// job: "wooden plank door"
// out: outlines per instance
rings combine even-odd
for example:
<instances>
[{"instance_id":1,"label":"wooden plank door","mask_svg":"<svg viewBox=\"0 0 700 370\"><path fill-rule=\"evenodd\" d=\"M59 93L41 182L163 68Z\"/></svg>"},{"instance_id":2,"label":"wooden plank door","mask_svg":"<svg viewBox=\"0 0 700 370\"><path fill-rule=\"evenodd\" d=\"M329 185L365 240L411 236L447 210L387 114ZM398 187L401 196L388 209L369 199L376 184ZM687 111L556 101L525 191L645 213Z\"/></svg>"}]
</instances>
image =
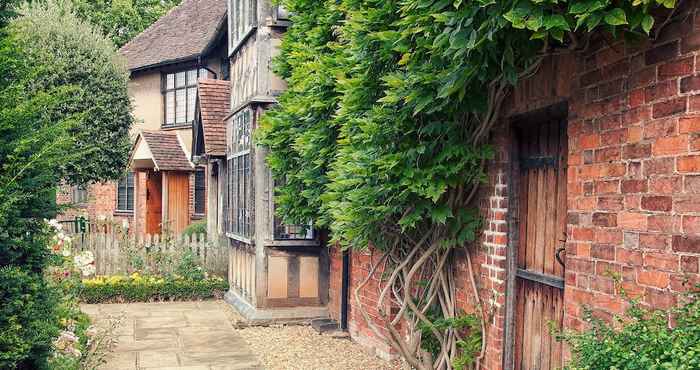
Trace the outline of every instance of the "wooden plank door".
<instances>
[{"instance_id":1,"label":"wooden plank door","mask_svg":"<svg viewBox=\"0 0 700 370\"><path fill-rule=\"evenodd\" d=\"M168 230L178 236L189 224L189 181L190 173L186 172L166 171L167 181L166 180L167 193L167 217L166 226Z\"/></svg>"},{"instance_id":2,"label":"wooden plank door","mask_svg":"<svg viewBox=\"0 0 700 370\"><path fill-rule=\"evenodd\" d=\"M162 177L160 172L149 171L147 174L146 183L146 233L152 235L161 233L162 213Z\"/></svg>"},{"instance_id":3,"label":"wooden plank door","mask_svg":"<svg viewBox=\"0 0 700 370\"><path fill-rule=\"evenodd\" d=\"M556 120L523 127L519 130L520 176L519 211L520 226L517 253L515 321L516 328L515 347L515 369L536 370L558 369L562 367L562 344L556 341L552 331L561 330L563 317L564 277L564 250L567 204L566 184L567 142L565 121Z\"/></svg>"}]
</instances>

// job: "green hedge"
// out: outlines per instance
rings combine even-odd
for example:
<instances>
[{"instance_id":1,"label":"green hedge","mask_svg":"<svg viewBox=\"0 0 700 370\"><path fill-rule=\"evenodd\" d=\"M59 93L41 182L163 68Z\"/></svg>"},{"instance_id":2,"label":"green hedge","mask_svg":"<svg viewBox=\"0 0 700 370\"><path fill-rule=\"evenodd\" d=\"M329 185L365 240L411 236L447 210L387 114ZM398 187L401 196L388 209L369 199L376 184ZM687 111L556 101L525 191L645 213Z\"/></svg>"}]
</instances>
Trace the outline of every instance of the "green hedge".
<instances>
[{"instance_id":1,"label":"green hedge","mask_svg":"<svg viewBox=\"0 0 700 370\"><path fill-rule=\"evenodd\" d=\"M586 311L586 318L590 327L582 332L573 332L565 333L563 338L570 346L573 357L565 369L572 370L599 369L666 369L683 370L700 369L700 300L697 292L683 297L683 304L668 311L662 310L650 310L633 301L625 316L615 318L614 325L593 317L591 311ZM674 319L669 326L669 317Z\"/></svg>"},{"instance_id":2,"label":"green hedge","mask_svg":"<svg viewBox=\"0 0 700 370\"><path fill-rule=\"evenodd\" d=\"M222 297L228 287L228 283L223 279L216 277L198 280L169 277L143 276L135 273L129 276L100 277L83 281L83 285L80 294L80 301L86 303L146 302L155 301L186 300L193 300L217 297Z\"/></svg>"}]
</instances>

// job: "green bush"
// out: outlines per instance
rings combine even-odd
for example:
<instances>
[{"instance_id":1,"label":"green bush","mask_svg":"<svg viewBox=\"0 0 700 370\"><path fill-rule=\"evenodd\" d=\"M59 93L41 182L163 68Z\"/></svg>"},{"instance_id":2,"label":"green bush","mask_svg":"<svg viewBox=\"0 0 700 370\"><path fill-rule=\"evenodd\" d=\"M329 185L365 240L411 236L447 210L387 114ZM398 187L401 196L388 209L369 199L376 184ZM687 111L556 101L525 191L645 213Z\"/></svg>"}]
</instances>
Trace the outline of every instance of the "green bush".
<instances>
[{"instance_id":1,"label":"green bush","mask_svg":"<svg viewBox=\"0 0 700 370\"><path fill-rule=\"evenodd\" d=\"M217 297L221 297L228 288L228 283L220 278L209 278L201 280L196 280L172 277L142 276L138 274L127 276L100 277L83 281L83 286L79 297L82 302L87 303L141 302L177 300L193 300Z\"/></svg>"},{"instance_id":2,"label":"green bush","mask_svg":"<svg viewBox=\"0 0 700 370\"><path fill-rule=\"evenodd\" d=\"M201 221L194 222L189 225L183 230L182 234L186 236L205 234L206 236L207 232L207 224L206 220L199 220Z\"/></svg>"},{"instance_id":3,"label":"green bush","mask_svg":"<svg viewBox=\"0 0 700 370\"><path fill-rule=\"evenodd\" d=\"M187 250L183 255L177 266L176 265L175 273L181 277L188 280L202 280L206 278L207 274L203 267L199 263L199 259L197 255L190 250Z\"/></svg>"},{"instance_id":4,"label":"green bush","mask_svg":"<svg viewBox=\"0 0 700 370\"><path fill-rule=\"evenodd\" d=\"M570 344L573 357L567 368L571 370L588 369L669 369L685 370L700 369L700 301L697 293L688 297L686 303L670 311L673 324L669 328L668 311L651 311L642 307L634 301L624 317L616 318L613 327L604 321L592 317L590 312L586 312L586 319L590 324L590 328L580 333L570 332L564 334L563 339Z\"/></svg>"},{"instance_id":5,"label":"green bush","mask_svg":"<svg viewBox=\"0 0 700 370\"><path fill-rule=\"evenodd\" d=\"M58 333L59 329L55 305L57 301L56 293L48 287L41 275L31 273L16 267L0 267L0 328L0 369L42 369L47 367L46 360L51 350L51 341Z\"/></svg>"}]
</instances>

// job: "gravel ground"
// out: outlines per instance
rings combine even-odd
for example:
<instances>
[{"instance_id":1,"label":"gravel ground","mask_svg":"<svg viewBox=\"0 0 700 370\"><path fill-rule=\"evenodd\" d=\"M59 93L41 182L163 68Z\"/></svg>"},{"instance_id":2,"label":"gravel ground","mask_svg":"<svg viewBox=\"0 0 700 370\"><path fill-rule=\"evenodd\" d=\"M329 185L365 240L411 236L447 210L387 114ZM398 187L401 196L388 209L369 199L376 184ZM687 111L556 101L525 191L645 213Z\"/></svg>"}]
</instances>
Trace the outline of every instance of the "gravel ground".
<instances>
[{"instance_id":1,"label":"gravel ground","mask_svg":"<svg viewBox=\"0 0 700 370\"><path fill-rule=\"evenodd\" d=\"M265 368L270 370L285 369L312 369L316 370L327 369L346 369L350 370L361 369L399 369L397 365L382 360L366 353L359 345L346 338L336 338L326 335L320 335L308 326L273 326L269 327L250 327L238 329L238 333L249 343L252 351L258 355Z\"/></svg>"},{"instance_id":2,"label":"gravel ground","mask_svg":"<svg viewBox=\"0 0 700 370\"><path fill-rule=\"evenodd\" d=\"M241 319L237 312L229 305L221 303L228 307L229 316L238 334L244 338L253 352L257 354L265 369L272 370L286 369L315 370L396 370L401 368L398 362L388 362L367 353L363 347L347 338L338 338L328 335L320 335L309 326L300 326L296 325L288 326L279 325L267 327L263 326L241 327Z\"/></svg>"}]
</instances>

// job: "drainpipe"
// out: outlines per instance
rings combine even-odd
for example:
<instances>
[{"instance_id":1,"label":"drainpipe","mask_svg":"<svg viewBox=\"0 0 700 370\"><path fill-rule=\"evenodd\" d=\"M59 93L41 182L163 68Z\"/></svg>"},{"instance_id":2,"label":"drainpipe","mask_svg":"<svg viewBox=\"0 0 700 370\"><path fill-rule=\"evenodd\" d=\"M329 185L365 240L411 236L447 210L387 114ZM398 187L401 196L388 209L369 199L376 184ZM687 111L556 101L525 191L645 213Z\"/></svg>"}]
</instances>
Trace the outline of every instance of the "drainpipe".
<instances>
[{"instance_id":1,"label":"drainpipe","mask_svg":"<svg viewBox=\"0 0 700 370\"><path fill-rule=\"evenodd\" d=\"M350 254L349 249L343 250L342 261L342 274L341 297L340 329L347 332L348 326L348 301L349 297L350 259Z\"/></svg>"}]
</instances>

